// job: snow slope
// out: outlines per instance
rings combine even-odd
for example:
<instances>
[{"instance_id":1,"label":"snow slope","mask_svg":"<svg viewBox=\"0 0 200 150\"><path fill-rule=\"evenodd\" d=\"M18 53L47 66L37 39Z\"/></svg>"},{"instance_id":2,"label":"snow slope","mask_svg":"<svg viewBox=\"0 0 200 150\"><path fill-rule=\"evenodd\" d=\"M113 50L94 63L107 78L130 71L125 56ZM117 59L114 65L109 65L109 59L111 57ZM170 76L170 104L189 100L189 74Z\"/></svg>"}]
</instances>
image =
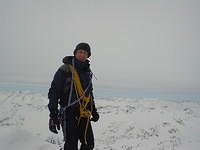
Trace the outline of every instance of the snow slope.
<instances>
[{"instance_id":1,"label":"snow slope","mask_svg":"<svg viewBox=\"0 0 200 150\"><path fill-rule=\"evenodd\" d=\"M156 99L135 99L113 98L111 99L96 99L96 104L100 114L100 120L96 123L92 123L95 136L95 150L173 150L198 150L200 146L200 102L182 102L168 101ZM47 95L36 93L16 91L17 92L0 91L0 150L47 150L60 149L63 145L63 137L61 132L57 135L50 132L49 133L48 126L49 113L47 107L48 102Z\"/></svg>"}]
</instances>

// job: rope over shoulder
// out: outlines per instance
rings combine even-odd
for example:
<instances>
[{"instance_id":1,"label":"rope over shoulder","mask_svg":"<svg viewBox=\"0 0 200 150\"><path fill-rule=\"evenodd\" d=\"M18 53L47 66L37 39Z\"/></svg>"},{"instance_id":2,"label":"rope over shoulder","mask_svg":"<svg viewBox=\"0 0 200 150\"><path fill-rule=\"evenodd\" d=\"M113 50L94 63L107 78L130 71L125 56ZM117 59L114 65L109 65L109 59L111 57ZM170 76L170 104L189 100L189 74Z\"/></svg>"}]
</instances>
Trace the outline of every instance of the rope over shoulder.
<instances>
[{"instance_id":1,"label":"rope over shoulder","mask_svg":"<svg viewBox=\"0 0 200 150\"><path fill-rule=\"evenodd\" d=\"M68 64L69 68L71 71L73 75L73 81L75 89L77 95L81 98L79 102L80 106L80 117L90 117L91 115L91 110L90 112L87 108L88 103L91 101L91 94L88 95L90 96L86 96L84 92L83 88L81 84L80 78L76 70L72 65Z\"/></svg>"},{"instance_id":2,"label":"rope over shoulder","mask_svg":"<svg viewBox=\"0 0 200 150\"><path fill-rule=\"evenodd\" d=\"M87 122L85 127L84 136L84 141L86 145L87 143L87 138L86 140L87 134L88 125L91 115L92 117L92 103L91 106L91 111L87 109L87 106L89 102L90 102L92 98L91 99L91 95L90 93L87 97L85 94L85 93L87 89L84 91L82 86L80 80L79 76L76 70L72 65L68 64L70 70L71 70L73 78L72 77L73 81L72 79L74 85L76 94L78 95L80 100L79 99L80 111L80 115L78 119L78 125L79 125L81 118L87 118Z\"/></svg>"}]
</instances>

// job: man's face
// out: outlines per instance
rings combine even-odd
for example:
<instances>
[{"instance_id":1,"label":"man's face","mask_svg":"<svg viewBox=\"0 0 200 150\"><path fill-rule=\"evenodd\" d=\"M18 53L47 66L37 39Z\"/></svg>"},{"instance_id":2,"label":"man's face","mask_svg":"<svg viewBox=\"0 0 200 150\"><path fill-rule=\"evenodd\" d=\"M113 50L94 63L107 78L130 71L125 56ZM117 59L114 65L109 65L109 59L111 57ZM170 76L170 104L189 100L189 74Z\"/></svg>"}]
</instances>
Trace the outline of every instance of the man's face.
<instances>
[{"instance_id":1,"label":"man's face","mask_svg":"<svg viewBox=\"0 0 200 150\"><path fill-rule=\"evenodd\" d=\"M85 62L88 57L88 52L84 50L80 49L78 50L77 51L75 55L75 57L79 60L84 62L84 60Z\"/></svg>"}]
</instances>

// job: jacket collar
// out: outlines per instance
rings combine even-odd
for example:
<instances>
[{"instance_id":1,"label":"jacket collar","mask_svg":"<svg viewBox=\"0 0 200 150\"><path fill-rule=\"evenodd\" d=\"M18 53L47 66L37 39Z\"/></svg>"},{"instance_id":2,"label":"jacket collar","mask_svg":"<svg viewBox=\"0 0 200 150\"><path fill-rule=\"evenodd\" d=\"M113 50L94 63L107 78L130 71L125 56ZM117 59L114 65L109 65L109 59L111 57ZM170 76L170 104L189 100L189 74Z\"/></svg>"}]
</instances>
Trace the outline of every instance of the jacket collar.
<instances>
[{"instance_id":1,"label":"jacket collar","mask_svg":"<svg viewBox=\"0 0 200 150\"><path fill-rule=\"evenodd\" d=\"M65 56L63 59L63 63L67 64L71 64L72 66L72 61L74 57L74 61L75 67L78 71L90 71L90 66L89 62L90 62L88 59L84 62L81 61L77 59L73 56Z\"/></svg>"}]
</instances>

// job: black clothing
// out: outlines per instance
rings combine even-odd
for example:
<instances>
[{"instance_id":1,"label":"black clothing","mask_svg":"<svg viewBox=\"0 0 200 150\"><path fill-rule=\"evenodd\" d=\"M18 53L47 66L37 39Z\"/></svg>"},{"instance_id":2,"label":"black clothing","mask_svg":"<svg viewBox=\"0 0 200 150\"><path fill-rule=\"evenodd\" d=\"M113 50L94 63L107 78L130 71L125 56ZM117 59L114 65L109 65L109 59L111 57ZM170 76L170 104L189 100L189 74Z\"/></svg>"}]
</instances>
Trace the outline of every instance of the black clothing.
<instances>
[{"instance_id":1,"label":"black clothing","mask_svg":"<svg viewBox=\"0 0 200 150\"><path fill-rule=\"evenodd\" d=\"M87 130L84 128L86 128L87 120L89 118L81 118L81 119L78 125L78 117L76 113L75 114L73 109L67 109L66 111L66 135L67 135L65 144L64 145L64 150L78 150L78 141L80 138L81 146L80 150L92 150L94 147L94 137L92 127L90 122L89 120ZM85 139L85 129L86 131L86 142ZM62 130L65 130L63 127L63 123L62 126Z\"/></svg>"},{"instance_id":2,"label":"black clothing","mask_svg":"<svg viewBox=\"0 0 200 150\"><path fill-rule=\"evenodd\" d=\"M66 64L72 64L72 61L73 57L75 58L75 67L78 73L84 90L88 85L92 77L92 73L89 67L90 66L89 61L90 60L86 60L86 62L82 62L76 59L74 56L70 56L66 56L63 60L64 65L63 65L59 68L55 74L48 93L49 103L48 105L50 112L56 112L58 107L58 102L62 108L63 107L67 106L68 102L69 95L70 91L70 87L72 79L72 74L69 69L70 68L67 68ZM94 99L92 90L93 90L92 84L91 83L87 91L86 90L86 95L87 97L90 92L92 99ZM71 100L70 101L72 102L78 99L78 98L74 89L74 87L73 87ZM93 103L93 108L95 112L96 108L94 102Z\"/></svg>"},{"instance_id":3,"label":"black clothing","mask_svg":"<svg viewBox=\"0 0 200 150\"><path fill-rule=\"evenodd\" d=\"M92 91L93 89L91 81L92 75L90 68L89 59L84 62L80 61L73 56L67 56L63 58L63 62L64 64L57 70L55 74L48 93L49 102L48 106L50 113L50 118L54 118L58 117L59 113L58 108L58 104L60 105L60 109L68 105L70 89L72 80L72 74L70 70L66 64L72 64L72 60L74 57L74 66L77 71L80 78L81 84L84 91L88 86L88 90L87 90L85 95L91 94L92 98L87 107L92 113L93 114L98 114L95 106L93 93ZM78 138L82 144L81 146L81 150L92 150L94 147L94 137L90 120L87 122L89 118L81 118L79 123L78 124L78 119L80 115L80 107L79 103L77 103L67 108L65 112L66 116L65 120L62 120L61 123L63 133L66 132L65 143L64 150L77 150L78 145ZM77 96L73 85L72 92L70 102L72 102L76 101L79 97ZM66 121L66 128L64 128L64 121ZM85 128L87 123L87 130L85 130ZM59 117L62 118L64 117ZM86 138L85 136L86 133Z\"/></svg>"}]
</instances>

